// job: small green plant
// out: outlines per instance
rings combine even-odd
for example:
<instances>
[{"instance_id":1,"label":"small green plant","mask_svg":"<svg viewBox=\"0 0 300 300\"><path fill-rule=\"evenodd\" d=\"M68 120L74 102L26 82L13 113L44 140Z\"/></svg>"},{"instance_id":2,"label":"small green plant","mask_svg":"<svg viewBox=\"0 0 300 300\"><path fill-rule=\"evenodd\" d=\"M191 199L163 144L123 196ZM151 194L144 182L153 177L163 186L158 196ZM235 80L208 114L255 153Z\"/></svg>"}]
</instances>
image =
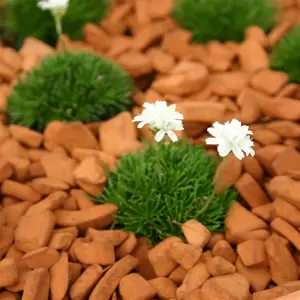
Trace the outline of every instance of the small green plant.
<instances>
[{"instance_id":1,"label":"small green plant","mask_svg":"<svg viewBox=\"0 0 300 300\"><path fill-rule=\"evenodd\" d=\"M190 219L197 219L211 231L224 231L224 219L231 204L236 198L237 194L234 189L224 190L220 195L215 195L209 205L205 206L214 189L213 179L217 165L217 158L206 155L204 148L190 145L184 142L179 142L172 144L158 143L156 147L145 145L144 151L122 156L117 170L108 176L108 183L102 195L95 199L96 202L105 203L114 203L120 208L116 218L116 226L143 236L147 236L152 242L156 243L168 236L182 236L181 229L177 222L182 223Z\"/></svg>"},{"instance_id":2,"label":"small green plant","mask_svg":"<svg viewBox=\"0 0 300 300\"><path fill-rule=\"evenodd\" d=\"M252 25L256 25L260 27L265 31L270 30L274 24L276 9L276 7L273 0L178 0L175 5L173 12L173 16L183 28L191 31L193 36L193 41L199 43L207 43L213 40L217 40L221 42L232 41L241 42L244 38L244 33L247 28Z\"/></svg>"},{"instance_id":3,"label":"small green plant","mask_svg":"<svg viewBox=\"0 0 300 300\"><path fill-rule=\"evenodd\" d=\"M37 6L38 0L6 0L5 5L5 26L7 30L23 39L28 36L32 36L52 45L56 44L57 37L55 33L55 25L50 11L43 11ZM80 39L82 36L81 28L88 22L97 23L103 19L107 15L109 7L109 0L70 0L69 6L62 23L65 33L69 35L71 39Z\"/></svg>"},{"instance_id":4,"label":"small green plant","mask_svg":"<svg viewBox=\"0 0 300 300\"><path fill-rule=\"evenodd\" d=\"M131 107L132 103L130 97L134 88L133 82L127 73L112 62L101 56L94 53L80 52L64 52L58 55L52 55L45 58L37 68L29 72L25 77L17 83L11 95L8 100L8 112L11 122L42 131L50 121L55 120L91 122L105 120Z\"/></svg>"},{"instance_id":5,"label":"small green plant","mask_svg":"<svg viewBox=\"0 0 300 300\"><path fill-rule=\"evenodd\" d=\"M277 70L284 72L289 76L290 81L295 82L300 82L300 50L299 52L300 46L300 26L298 25L291 29L288 33L273 49L271 57L271 68Z\"/></svg>"}]
</instances>

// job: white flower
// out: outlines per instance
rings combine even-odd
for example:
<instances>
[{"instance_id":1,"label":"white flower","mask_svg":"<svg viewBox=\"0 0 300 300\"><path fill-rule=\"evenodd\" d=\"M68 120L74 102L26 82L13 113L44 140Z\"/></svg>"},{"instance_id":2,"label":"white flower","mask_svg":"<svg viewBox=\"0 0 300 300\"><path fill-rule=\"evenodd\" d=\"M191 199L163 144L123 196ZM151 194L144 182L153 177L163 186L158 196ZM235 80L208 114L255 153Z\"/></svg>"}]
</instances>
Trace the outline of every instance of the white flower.
<instances>
[{"instance_id":1,"label":"white flower","mask_svg":"<svg viewBox=\"0 0 300 300\"><path fill-rule=\"evenodd\" d=\"M161 141L164 137L166 133L172 141L172 142L176 142L178 139L174 131L183 130L182 119L183 121L183 115L175 111L177 105L173 104L168 107L166 101L157 101L154 103L147 103L147 102L143 104L144 109L140 115L136 116L133 120L133 122L142 122L138 124L138 128L142 128L144 125L148 124L149 128L156 133L155 138L157 142Z\"/></svg>"},{"instance_id":2,"label":"white flower","mask_svg":"<svg viewBox=\"0 0 300 300\"><path fill-rule=\"evenodd\" d=\"M256 154L252 148L254 144L249 136L253 134L249 129L249 126L242 125L240 121L234 119L230 122L226 122L225 124L221 124L217 122L213 123L213 127L208 128L207 131L215 138L209 138L205 140L208 145L218 145L217 149L221 157L225 157L232 151L237 158L241 160L244 158L244 154L253 156Z\"/></svg>"},{"instance_id":3,"label":"white flower","mask_svg":"<svg viewBox=\"0 0 300 300\"><path fill-rule=\"evenodd\" d=\"M43 10L50 10L53 14L61 16L63 16L65 12L67 9L69 2L69 0L42 0L37 3L38 7L42 9Z\"/></svg>"}]
</instances>

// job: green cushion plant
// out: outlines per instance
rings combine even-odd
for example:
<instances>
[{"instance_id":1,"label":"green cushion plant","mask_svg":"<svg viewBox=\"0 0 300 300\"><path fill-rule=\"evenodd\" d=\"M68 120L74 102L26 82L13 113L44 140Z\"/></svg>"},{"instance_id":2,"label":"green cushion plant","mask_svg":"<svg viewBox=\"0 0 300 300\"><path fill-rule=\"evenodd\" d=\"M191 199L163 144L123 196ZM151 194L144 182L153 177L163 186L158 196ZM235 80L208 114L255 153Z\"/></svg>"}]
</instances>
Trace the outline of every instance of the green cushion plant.
<instances>
[{"instance_id":1,"label":"green cushion plant","mask_svg":"<svg viewBox=\"0 0 300 300\"><path fill-rule=\"evenodd\" d=\"M41 10L37 5L38 0L6 0L5 5L5 27L12 33L22 40L28 36L32 36L53 45L57 39L55 32L55 25L50 12ZM88 22L97 23L103 19L107 15L109 7L109 0L70 0L68 9L64 17L62 25L64 29L64 33L68 34L73 39L80 39L82 35L81 28Z\"/></svg>"},{"instance_id":2,"label":"green cushion plant","mask_svg":"<svg viewBox=\"0 0 300 300\"><path fill-rule=\"evenodd\" d=\"M29 72L25 77L17 83L11 95L8 100L8 113L11 122L37 130L42 131L50 121L55 120L91 122L105 120L114 116L120 112L129 109L132 104L130 97L133 93L134 85L132 80L127 73L115 64L105 58L94 53L82 52L64 52L58 55L52 55L45 58L38 67Z\"/></svg>"},{"instance_id":3,"label":"green cushion plant","mask_svg":"<svg viewBox=\"0 0 300 300\"><path fill-rule=\"evenodd\" d=\"M276 9L276 7L273 0L177 0L173 12L173 16L182 27L192 32L193 41L199 43L207 43L213 40L217 40L221 42L232 41L241 42L244 38L244 33L247 28L252 25L256 25L260 27L265 31L270 30L274 24Z\"/></svg>"},{"instance_id":4,"label":"green cushion plant","mask_svg":"<svg viewBox=\"0 0 300 300\"><path fill-rule=\"evenodd\" d=\"M300 26L298 25L291 29L288 33L273 49L271 57L271 68L277 70L284 72L289 76L290 81L295 82L300 82L300 50L299 52L300 46Z\"/></svg>"},{"instance_id":5,"label":"green cushion plant","mask_svg":"<svg viewBox=\"0 0 300 300\"><path fill-rule=\"evenodd\" d=\"M116 226L135 233L139 235L148 237L152 242L156 243L168 236L182 236L181 228L177 225L191 219L197 219L211 231L224 231L224 219L231 204L236 198L237 194L235 189L229 189L214 197L206 209L204 206L214 189L213 179L218 162L216 158L207 155L203 147L190 145L184 142L178 142L174 144L159 143L156 148L147 144L144 151L122 156L117 170L108 176L108 183L103 194L95 199L96 202L105 203L114 203L120 208L116 218Z\"/></svg>"}]
</instances>

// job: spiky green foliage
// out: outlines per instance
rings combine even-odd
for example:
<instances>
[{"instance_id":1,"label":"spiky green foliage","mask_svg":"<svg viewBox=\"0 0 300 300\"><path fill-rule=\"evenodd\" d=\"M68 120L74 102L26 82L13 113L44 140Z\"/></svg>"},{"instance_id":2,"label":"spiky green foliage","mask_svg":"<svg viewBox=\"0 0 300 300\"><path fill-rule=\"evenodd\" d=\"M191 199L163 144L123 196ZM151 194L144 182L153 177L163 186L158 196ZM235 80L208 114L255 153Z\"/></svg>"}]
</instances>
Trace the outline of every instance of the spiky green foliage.
<instances>
[{"instance_id":1,"label":"spiky green foliage","mask_svg":"<svg viewBox=\"0 0 300 300\"><path fill-rule=\"evenodd\" d=\"M293 27L289 32L273 49L271 57L271 68L277 70L284 72L289 76L290 81L295 82L300 82L300 50L299 52L300 46L300 25Z\"/></svg>"},{"instance_id":2,"label":"spiky green foliage","mask_svg":"<svg viewBox=\"0 0 300 300\"><path fill-rule=\"evenodd\" d=\"M5 5L5 12L6 28L11 32L24 39L28 36L33 36L50 44L54 44L57 39L54 21L49 11L44 11L37 7L37 0L6 0ZM85 23L90 22L97 23L107 15L109 6L109 0L70 0L68 9L63 19L63 31L73 39L81 39L81 30Z\"/></svg>"},{"instance_id":3,"label":"spiky green foliage","mask_svg":"<svg viewBox=\"0 0 300 300\"><path fill-rule=\"evenodd\" d=\"M168 236L176 235L181 236L181 228L172 221L183 223L189 219L197 219L211 231L224 231L224 218L229 207L237 195L235 190L230 189L215 197L205 210L203 209L213 191L213 178L217 165L217 159L207 155L202 147L190 145L184 142L180 142L173 144L166 144L160 143L157 148L148 145L143 152L139 152L121 157L118 169L108 177L108 184L102 195L94 200L103 203L115 203L119 208L119 212L116 216L117 225L125 230L134 232L139 235L146 236L155 243Z\"/></svg>"},{"instance_id":4,"label":"spiky green foliage","mask_svg":"<svg viewBox=\"0 0 300 300\"><path fill-rule=\"evenodd\" d=\"M252 25L256 25L267 31L273 26L275 16L276 8L273 0L177 0L173 12L173 16L182 27L192 32L194 42L205 43L215 40L222 42L229 41L234 41L239 42L243 40L245 30Z\"/></svg>"},{"instance_id":5,"label":"spiky green foliage","mask_svg":"<svg viewBox=\"0 0 300 300\"><path fill-rule=\"evenodd\" d=\"M130 97L133 91L133 84L132 80L127 73L112 62L101 56L94 53L80 52L66 52L61 54L48 56L41 62L40 66L28 73L26 77L18 82L8 100L8 112L11 122L32 128L41 132L50 121L55 120L91 122L105 120L112 117L120 112L128 109L132 104Z\"/></svg>"}]
</instances>

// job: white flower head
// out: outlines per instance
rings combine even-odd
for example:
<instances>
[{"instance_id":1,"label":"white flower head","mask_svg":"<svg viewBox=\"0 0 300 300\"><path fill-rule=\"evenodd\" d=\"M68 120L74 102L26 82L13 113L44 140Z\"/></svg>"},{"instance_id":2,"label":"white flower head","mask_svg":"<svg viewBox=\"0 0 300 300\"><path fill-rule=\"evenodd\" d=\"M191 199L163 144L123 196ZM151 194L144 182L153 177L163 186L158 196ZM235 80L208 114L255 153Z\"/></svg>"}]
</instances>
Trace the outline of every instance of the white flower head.
<instances>
[{"instance_id":1,"label":"white flower head","mask_svg":"<svg viewBox=\"0 0 300 300\"><path fill-rule=\"evenodd\" d=\"M252 148L254 144L250 137L253 133L249 130L249 126L242 125L240 121L234 119L230 122L226 122L225 124L221 124L217 122L213 123L213 127L208 128L207 131L215 138L209 138L205 140L208 145L218 145L217 151L221 157L226 157L231 151L238 159L242 160L245 156L244 154L253 156L256 154Z\"/></svg>"},{"instance_id":2,"label":"white flower head","mask_svg":"<svg viewBox=\"0 0 300 300\"><path fill-rule=\"evenodd\" d=\"M136 116L133 120L133 122L140 122L137 127L140 128L147 124L151 130L155 132L155 139L158 143L163 139L166 133L173 142L177 142L178 138L174 132L175 131L184 129L182 123L183 115L175 111L177 106L174 104L168 106L165 101L157 101L154 103L144 103L144 109L140 115Z\"/></svg>"},{"instance_id":3,"label":"white flower head","mask_svg":"<svg viewBox=\"0 0 300 300\"><path fill-rule=\"evenodd\" d=\"M40 0L37 4L40 9L45 10L50 10L52 14L58 17L62 17L65 13L68 7L69 1L70 0Z\"/></svg>"}]
</instances>

